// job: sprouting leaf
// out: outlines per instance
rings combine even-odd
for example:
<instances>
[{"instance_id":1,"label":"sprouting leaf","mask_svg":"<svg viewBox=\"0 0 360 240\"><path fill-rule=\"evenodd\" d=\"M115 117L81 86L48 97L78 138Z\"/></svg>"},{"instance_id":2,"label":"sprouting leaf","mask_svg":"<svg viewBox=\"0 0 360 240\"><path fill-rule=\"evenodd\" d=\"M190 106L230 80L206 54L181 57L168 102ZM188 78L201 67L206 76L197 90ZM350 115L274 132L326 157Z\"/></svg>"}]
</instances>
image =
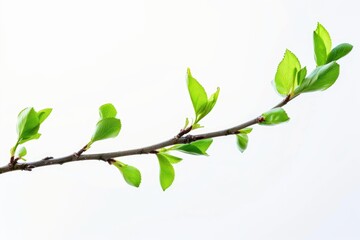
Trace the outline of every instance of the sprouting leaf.
<instances>
[{"instance_id":1,"label":"sprouting leaf","mask_svg":"<svg viewBox=\"0 0 360 240\"><path fill-rule=\"evenodd\" d=\"M351 51L353 47L352 45L347 43L342 43L344 44L340 44L333 49L332 49L327 58L327 63L329 63L333 61L335 61L345 56Z\"/></svg>"},{"instance_id":2,"label":"sprouting leaf","mask_svg":"<svg viewBox=\"0 0 360 240\"><path fill-rule=\"evenodd\" d=\"M38 117L40 124L44 122L50 114L52 111L52 109L50 108L45 108L47 109L43 109L37 112L38 116Z\"/></svg>"},{"instance_id":3,"label":"sprouting leaf","mask_svg":"<svg viewBox=\"0 0 360 240\"><path fill-rule=\"evenodd\" d=\"M198 123L194 123L192 126L192 130L199 129L199 128L203 128L205 126L202 126L202 125Z\"/></svg>"},{"instance_id":4,"label":"sprouting leaf","mask_svg":"<svg viewBox=\"0 0 360 240\"><path fill-rule=\"evenodd\" d=\"M207 94L205 90L201 84L191 75L190 69L188 69L187 72L187 83L190 96L193 106L195 113L195 121L193 125L193 129L195 129L194 126L196 124L203 118L212 110L215 105L217 101L220 89L218 87L216 92L211 95L209 99L207 98Z\"/></svg>"},{"instance_id":5,"label":"sprouting leaf","mask_svg":"<svg viewBox=\"0 0 360 240\"><path fill-rule=\"evenodd\" d=\"M114 104L108 103L106 104L102 104L104 105L100 106L99 111L100 117L101 119L110 118L115 118L117 114L117 110L116 109L113 105Z\"/></svg>"},{"instance_id":6,"label":"sprouting leaf","mask_svg":"<svg viewBox=\"0 0 360 240\"><path fill-rule=\"evenodd\" d=\"M140 171L136 168L132 166L125 164L119 161L117 161L112 163L112 165L113 165L119 169L122 174L125 181L130 185L135 187L139 187L141 182L141 175Z\"/></svg>"},{"instance_id":7,"label":"sprouting leaf","mask_svg":"<svg viewBox=\"0 0 360 240\"><path fill-rule=\"evenodd\" d=\"M240 133L248 134L251 133L253 129L251 128L246 128L239 130L239 134Z\"/></svg>"},{"instance_id":8,"label":"sprouting leaf","mask_svg":"<svg viewBox=\"0 0 360 240\"><path fill-rule=\"evenodd\" d=\"M27 152L26 148L23 146L18 150L18 154L17 152L18 156L18 157L22 158L22 157L26 156Z\"/></svg>"},{"instance_id":9,"label":"sprouting leaf","mask_svg":"<svg viewBox=\"0 0 360 240\"><path fill-rule=\"evenodd\" d=\"M296 85L301 85L306 76L307 72L307 68L305 67L303 68L298 72L297 77L297 82L298 84Z\"/></svg>"},{"instance_id":10,"label":"sprouting leaf","mask_svg":"<svg viewBox=\"0 0 360 240\"><path fill-rule=\"evenodd\" d=\"M318 23L315 31L317 34L322 40L325 46L326 51L326 55L329 54L330 51L332 47L332 43L330 35L323 25L319 23Z\"/></svg>"},{"instance_id":11,"label":"sprouting leaf","mask_svg":"<svg viewBox=\"0 0 360 240\"><path fill-rule=\"evenodd\" d=\"M275 77L275 86L279 94L283 95L284 96L288 95L294 89L294 85L297 84L295 80L297 72L302 68L298 59L291 51L287 50L286 50L283 58L281 62L279 63Z\"/></svg>"},{"instance_id":12,"label":"sprouting leaf","mask_svg":"<svg viewBox=\"0 0 360 240\"><path fill-rule=\"evenodd\" d=\"M204 117L212 110L215 105L217 101L220 90L220 88L217 88L217 90L214 94L213 93L210 97L203 112L200 113L197 118L197 122L201 120Z\"/></svg>"},{"instance_id":13,"label":"sprouting leaf","mask_svg":"<svg viewBox=\"0 0 360 240\"><path fill-rule=\"evenodd\" d=\"M313 72L309 74L309 76L304 79L300 86L296 89L295 93L301 93L314 91L325 90L335 83L339 75L340 68L338 64L335 62L331 62L327 64L322 66L317 67Z\"/></svg>"},{"instance_id":14,"label":"sprouting leaf","mask_svg":"<svg viewBox=\"0 0 360 240\"><path fill-rule=\"evenodd\" d=\"M173 182L175 177L175 173L174 169L172 165L165 155L164 155L160 153L156 154L157 157L159 162L160 172L160 183L163 190L164 191L169 187L171 186Z\"/></svg>"},{"instance_id":15,"label":"sprouting leaf","mask_svg":"<svg viewBox=\"0 0 360 240\"><path fill-rule=\"evenodd\" d=\"M174 164L179 163L182 159L182 158L168 154L169 153L167 153L163 152L158 154L161 154L166 157L168 161L172 164Z\"/></svg>"},{"instance_id":16,"label":"sprouting leaf","mask_svg":"<svg viewBox=\"0 0 360 240\"><path fill-rule=\"evenodd\" d=\"M202 85L191 75L191 72L189 68L187 70L187 81L188 89L193 106L196 116L198 116L204 110L206 106L208 101L206 92Z\"/></svg>"},{"instance_id":17,"label":"sprouting leaf","mask_svg":"<svg viewBox=\"0 0 360 240\"><path fill-rule=\"evenodd\" d=\"M261 114L264 119L264 121L259 123L261 125L273 125L285 122L289 120L289 118L286 112L281 108L274 108L269 111L265 113Z\"/></svg>"},{"instance_id":18,"label":"sprouting leaf","mask_svg":"<svg viewBox=\"0 0 360 240\"><path fill-rule=\"evenodd\" d=\"M326 63L327 57L326 47L323 40L321 38L314 30L313 36L315 57L315 61L318 67L319 66L323 65Z\"/></svg>"},{"instance_id":19,"label":"sprouting leaf","mask_svg":"<svg viewBox=\"0 0 360 240\"><path fill-rule=\"evenodd\" d=\"M97 123L95 132L92 137L91 139L91 143L97 141L115 137L119 134L121 127L121 123L119 119L115 118L106 118L101 120Z\"/></svg>"},{"instance_id":20,"label":"sprouting leaf","mask_svg":"<svg viewBox=\"0 0 360 240\"><path fill-rule=\"evenodd\" d=\"M327 30L319 23L318 23L316 29L313 34L314 46L315 60L317 64L317 66L320 66L326 64L328 56L330 52L332 44L330 36Z\"/></svg>"},{"instance_id":21,"label":"sprouting leaf","mask_svg":"<svg viewBox=\"0 0 360 240\"><path fill-rule=\"evenodd\" d=\"M188 127L189 123L189 119L187 118L186 118L184 127L182 128L185 129Z\"/></svg>"},{"instance_id":22,"label":"sprouting leaf","mask_svg":"<svg viewBox=\"0 0 360 240\"><path fill-rule=\"evenodd\" d=\"M41 134L39 133L37 133L27 138L21 138L18 143L18 144L22 144L28 141L33 140L39 139L41 136Z\"/></svg>"},{"instance_id":23,"label":"sprouting leaf","mask_svg":"<svg viewBox=\"0 0 360 240\"><path fill-rule=\"evenodd\" d=\"M34 135L37 134L40 127L40 123L37 112L32 108L26 108L20 112L18 116L17 127L18 139L24 139L29 138Z\"/></svg>"},{"instance_id":24,"label":"sprouting leaf","mask_svg":"<svg viewBox=\"0 0 360 240\"><path fill-rule=\"evenodd\" d=\"M207 155L206 151L207 151L213 141L212 139L203 139L187 144L178 144L169 149L170 150L175 150L190 154L199 155Z\"/></svg>"},{"instance_id":25,"label":"sprouting leaf","mask_svg":"<svg viewBox=\"0 0 360 240\"><path fill-rule=\"evenodd\" d=\"M241 133L236 135L237 137L237 144L240 151L243 152L246 150L248 143L248 135L245 133Z\"/></svg>"}]
</instances>

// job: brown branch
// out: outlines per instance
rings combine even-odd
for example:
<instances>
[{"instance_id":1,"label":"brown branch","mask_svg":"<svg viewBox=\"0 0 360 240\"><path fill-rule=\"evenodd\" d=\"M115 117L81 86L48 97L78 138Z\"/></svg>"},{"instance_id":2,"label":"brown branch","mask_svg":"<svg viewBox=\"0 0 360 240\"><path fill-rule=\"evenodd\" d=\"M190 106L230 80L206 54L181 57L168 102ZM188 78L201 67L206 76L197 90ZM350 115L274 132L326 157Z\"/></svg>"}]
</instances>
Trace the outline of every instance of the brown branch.
<instances>
[{"instance_id":1,"label":"brown branch","mask_svg":"<svg viewBox=\"0 0 360 240\"><path fill-rule=\"evenodd\" d=\"M98 160L103 161L107 163L114 158L132 155L149 154L156 154L158 149L177 144L183 144L188 143L202 139L206 139L225 136L236 134L242 129L259 123L264 120L262 116L260 116L248 121L243 123L239 125L226 129L202 134L193 135L187 134L191 131L191 127L182 130L174 137L165 141L152 145L145 147L127 150L123 151L119 151L103 153L87 154L81 154L86 150L86 146L77 153L62 157L58 158L47 157L41 160L32 162L22 163L9 164L0 168L0 174L13 171L19 170L23 170L30 171L35 168L48 166L55 165L61 165L66 163L82 161L94 160ZM281 107L285 105L294 98L297 96L287 96L285 99L272 108Z\"/></svg>"}]
</instances>

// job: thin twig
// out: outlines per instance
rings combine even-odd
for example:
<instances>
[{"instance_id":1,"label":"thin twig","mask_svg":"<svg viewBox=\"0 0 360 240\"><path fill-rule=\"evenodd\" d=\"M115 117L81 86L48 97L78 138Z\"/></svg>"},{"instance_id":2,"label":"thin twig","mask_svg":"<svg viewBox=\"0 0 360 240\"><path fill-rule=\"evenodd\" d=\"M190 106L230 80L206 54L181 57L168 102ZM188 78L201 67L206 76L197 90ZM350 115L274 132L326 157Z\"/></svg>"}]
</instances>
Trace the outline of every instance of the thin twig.
<instances>
[{"instance_id":1,"label":"thin twig","mask_svg":"<svg viewBox=\"0 0 360 240\"><path fill-rule=\"evenodd\" d=\"M61 165L66 163L73 162L95 160L103 161L109 163L113 158L133 155L148 154L156 154L159 149L177 144L183 144L188 143L202 139L206 139L225 136L236 134L242 129L259 123L264 120L262 116L260 116L248 121L234 127L222 130L200 134L194 135L187 134L191 131L191 127L182 130L174 137L165 141L152 145L145 147L121 151L109 152L104 153L86 154L82 154L86 146L77 153L62 157L58 158L45 158L38 161L22 163L9 164L0 168L0 174L14 171L19 170L23 170L30 171L35 168L48 166L55 165ZM288 96L279 103L272 108L274 108L283 106L297 96Z\"/></svg>"}]
</instances>

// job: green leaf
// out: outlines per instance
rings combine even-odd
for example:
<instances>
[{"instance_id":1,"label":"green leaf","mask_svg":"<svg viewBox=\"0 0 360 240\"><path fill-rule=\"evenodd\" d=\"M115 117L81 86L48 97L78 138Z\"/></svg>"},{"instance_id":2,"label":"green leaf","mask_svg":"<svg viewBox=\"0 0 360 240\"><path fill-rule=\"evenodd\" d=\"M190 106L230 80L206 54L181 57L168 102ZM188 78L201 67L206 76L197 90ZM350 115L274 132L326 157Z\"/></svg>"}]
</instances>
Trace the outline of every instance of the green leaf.
<instances>
[{"instance_id":1,"label":"green leaf","mask_svg":"<svg viewBox=\"0 0 360 240\"><path fill-rule=\"evenodd\" d=\"M289 120L289 118L286 112L281 108L274 108L269 111L265 113L261 114L264 119L264 121L259 123L261 125L273 125L285 122Z\"/></svg>"},{"instance_id":2,"label":"green leaf","mask_svg":"<svg viewBox=\"0 0 360 240\"><path fill-rule=\"evenodd\" d=\"M298 72L297 77L297 85L301 85L306 76L307 72L307 68L305 67L303 68Z\"/></svg>"},{"instance_id":3,"label":"green leaf","mask_svg":"<svg viewBox=\"0 0 360 240\"><path fill-rule=\"evenodd\" d=\"M111 103L106 103L108 104L105 104L101 106L100 105L99 111L100 117L101 119L110 118L115 118L117 114L117 110L116 109Z\"/></svg>"},{"instance_id":4,"label":"green leaf","mask_svg":"<svg viewBox=\"0 0 360 240\"><path fill-rule=\"evenodd\" d=\"M318 67L304 79L301 85L297 88L295 92L297 93L301 93L314 91L325 90L335 83L339 75L340 68L338 64L336 62L332 62L325 65Z\"/></svg>"},{"instance_id":5,"label":"green leaf","mask_svg":"<svg viewBox=\"0 0 360 240\"><path fill-rule=\"evenodd\" d=\"M220 89L221 88L217 88L217 90L214 94L213 93L210 97L203 112L201 112L197 118L197 122L201 120L203 118L212 110L215 105L217 101Z\"/></svg>"},{"instance_id":6,"label":"green leaf","mask_svg":"<svg viewBox=\"0 0 360 240\"><path fill-rule=\"evenodd\" d=\"M329 54L327 59L327 63L338 60L339 59L345 56L351 51L353 47L352 45L347 43L342 43L344 44L340 44L333 49L331 50L330 54Z\"/></svg>"},{"instance_id":7,"label":"green leaf","mask_svg":"<svg viewBox=\"0 0 360 240\"><path fill-rule=\"evenodd\" d=\"M52 111L52 109L50 108L45 108L47 109L43 109L37 112L38 116L38 117L40 124L44 122L50 114Z\"/></svg>"},{"instance_id":8,"label":"green leaf","mask_svg":"<svg viewBox=\"0 0 360 240\"><path fill-rule=\"evenodd\" d=\"M240 151L243 152L246 150L248 143L248 135L244 133L241 133L236 135L237 137L237 144Z\"/></svg>"},{"instance_id":9,"label":"green leaf","mask_svg":"<svg viewBox=\"0 0 360 240\"><path fill-rule=\"evenodd\" d=\"M164 191L169 187L171 186L174 180L175 176L175 172L173 167L169 160L162 153L158 153L157 155L156 153L159 162L160 170L160 183L163 190Z\"/></svg>"},{"instance_id":10,"label":"green leaf","mask_svg":"<svg viewBox=\"0 0 360 240\"><path fill-rule=\"evenodd\" d=\"M28 141L38 139L42 136L41 135L40 133L37 133L27 138L23 138L19 139L19 140L18 144L22 144Z\"/></svg>"},{"instance_id":11,"label":"green leaf","mask_svg":"<svg viewBox=\"0 0 360 240\"><path fill-rule=\"evenodd\" d=\"M37 134L40 127L40 123L37 112L32 108L26 108L20 112L18 116L17 127L18 139L24 139L29 138L34 135Z\"/></svg>"},{"instance_id":12,"label":"green leaf","mask_svg":"<svg viewBox=\"0 0 360 240\"><path fill-rule=\"evenodd\" d=\"M326 63L327 57L327 52L326 47L324 42L318 34L314 31L313 36L315 57L315 61L318 67L319 66L323 65Z\"/></svg>"},{"instance_id":13,"label":"green leaf","mask_svg":"<svg viewBox=\"0 0 360 240\"><path fill-rule=\"evenodd\" d=\"M18 153L18 157L22 158L22 157L26 156L27 152L26 148L22 146L18 151L17 155Z\"/></svg>"},{"instance_id":14,"label":"green leaf","mask_svg":"<svg viewBox=\"0 0 360 240\"><path fill-rule=\"evenodd\" d=\"M323 25L322 26L319 22L315 31L317 35L321 38L324 44L326 51L326 55L328 55L332 47L332 43L330 35Z\"/></svg>"},{"instance_id":15,"label":"green leaf","mask_svg":"<svg viewBox=\"0 0 360 240\"><path fill-rule=\"evenodd\" d=\"M208 101L206 92L202 85L191 75L191 71L188 67L187 74L187 81L188 89L193 106L195 113L196 117L197 116L203 112L203 111L206 107Z\"/></svg>"},{"instance_id":16,"label":"green leaf","mask_svg":"<svg viewBox=\"0 0 360 240\"><path fill-rule=\"evenodd\" d=\"M281 62L279 63L275 77L275 86L279 94L280 94L284 96L288 95L293 90L295 82L295 78L298 71L299 71L301 67L300 63L298 59L291 51L287 50L286 50L283 58Z\"/></svg>"},{"instance_id":17,"label":"green leaf","mask_svg":"<svg viewBox=\"0 0 360 240\"><path fill-rule=\"evenodd\" d=\"M163 153L159 153L166 157L168 161L172 164L174 164L179 163L182 159L182 158L168 154L169 153L161 152Z\"/></svg>"},{"instance_id":18,"label":"green leaf","mask_svg":"<svg viewBox=\"0 0 360 240\"><path fill-rule=\"evenodd\" d=\"M239 130L239 134L240 133L248 134L251 133L253 129L251 128L246 128Z\"/></svg>"},{"instance_id":19,"label":"green leaf","mask_svg":"<svg viewBox=\"0 0 360 240\"><path fill-rule=\"evenodd\" d=\"M119 161L118 161L111 163L119 169L123 176L125 181L130 185L135 187L139 187L141 182L141 174L139 170L133 166L127 165Z\"/></svg>"},{"instance_id":20,"label":"green leaf","mask_svg":"<svg viewBox=\"0 0 360 240\"><path fill-rule=\"evenodd\" d=\"M96 141L102 140L115 137L119 134L121 127L121 123L119 119L115 118L106 118L101 120L97 123L97 124L95 132L92 137L91 142L92 143Z\"/></svg>"},{"instance_id":21,"label":"green leaf","mask_svg":"<svg viewBox=\"0 0 360 240\"><path fill-rule=\"evenodd\" d=\"M178 144L168 150L175 150L190 154L199 155L208 155L206 152L212 143L214 141L211 139L203 139L187 144Z\"/></svg>"}]
</instances>

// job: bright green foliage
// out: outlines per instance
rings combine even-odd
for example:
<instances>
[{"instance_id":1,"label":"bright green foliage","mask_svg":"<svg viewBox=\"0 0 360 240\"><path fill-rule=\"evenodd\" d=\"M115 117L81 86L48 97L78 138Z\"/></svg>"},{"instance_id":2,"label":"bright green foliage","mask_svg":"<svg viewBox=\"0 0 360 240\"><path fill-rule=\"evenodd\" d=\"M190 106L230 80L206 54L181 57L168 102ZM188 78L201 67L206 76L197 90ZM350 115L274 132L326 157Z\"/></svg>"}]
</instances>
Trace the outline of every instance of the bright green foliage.
<instances>
[{"instance_id":1,"label":"bright green foliage","mask_svg":"<svg viewBox=\"0 0 360 240\"><path fill-rule=\"evenodd\" d=\"M246 150L248 143L248 135L244 133L241 133L236 135L237 137L237 144L240 151L243 152Z\"/></svg>"},{"instance_id":2,"label":"bright green foliage","mask_svg":"<svg viewBox=\"0 0 360 240\"><path fill-rule=\"evenodd\" d=\"M170 148L169 150L175 150L190 154L199 155L208 155L206 152L208 148L209 148L213 141L212 139L203 139L187 144L178 144Z\"/></svg>"},{"instance_id":3,"label":"bright green foliage","mask_svg":"<svg viewBox=\"0 0 360 240\"><path fill-rule=\"evenodd\" d=\"M303 68L298 72L297 77L297 85L301 85L307 74L307 68L305 67Z\"/></svg>"},{"instance_id":4,"label":"bright green foliage","mask_svg":"<svg viewBox=\"0 0 360 240\"><path fill-rule=\"evenodd\" d=\"M117 114L117 110L115 108L111 103L106 103L108 104L105 104L101 106L100 105L99 111L100 117L101 119L110 118L115 118Z\"/></svg>"},{"instance_id":5,"label":"bright green foliage","mask_svg":"<svg viewBox=\"0 0 360 240\"><path fill-rule=\"evenodd\" d=\"M240 133L236 134L237 140L237 145L240 151L243 152L246 150L248 143L248 134L252 132L252 128L246 128L239 130L239 132Z\"/></svg>"},{"instance_id":6,"label":"bright green foliage","mask_svg":"<svg viewBox=\"0 0 360 240\"><path fill-rule=\"evenodd\" d=\"M314 45L315 59L317 66L320 66L326 64L328 55L330 53L332 44L330 36L327 30L319 23L318 23L317 27L313 34Z\"/></svg>"},{"instance_id":7,"label":"bright green foliage","mask_svg":"<svg viewBox=\"0 0 360 240\"><path fill-rule=\"evenodd\" d=\"M32 108L27 108L20 112L18 116L17 128L18 138L19 139L21 140L29 138L34 135L37 134L40 127L40 120L39 120L37 112Z\"/></svg>"},{"instance_id":8,"label":"bright green foliage","mask_svg":"<svg viewBox=\"0 0 360 240\"><path fill-rule=\"evenodd\" d=\"M169 154L165 152L161 152L160 154L161 154L167 158L167 159L171 164L175 164L180 162L181 160L182 162L182 158L175 156Z\"/></svg>"},{"instance_id":9,"label":"bright green foliage","mask_svg":"<svg viewBox=\"0 0 360 240\"><path fill-rule=\"evenodd\" d=\"M110 138L114 138L115 137L119 134L121 127L121 123L119 119L115 118L106 118L99 121L96 126L96 129L92 137L91 142L93 142Z\"/></svg>"},{"instance_id":10,"label":"bright green foliage","mask_svg":"<svg viewBox=\"0 0 360 240\"><path fill-rule=\"evenodd\" d=\"M45 108L47 109L43 109L37 112L40 124L49 116L52 111L52 109L50 108Z\"/></svg>"},{"instance_id":11,"label":"bright green foliage","mask_svg":"<svg viewBox=\"0 0 360 240\"><path fill-rule=\"evenodd\" d=\"M23 146L18 150L17 154L20 159L25 160L23 157L26 156L27 152L26 148Z\"/></svg>"},{"instance_id":12,"label":"bright green foliage","mask_svg":"<svg viewBox=\"0 0 360 240\"><path fill-rule=\"evenodd\" d=\"M132 166L125 164L119 161L116 161L111 164L113 165L119 169L123 176L125 181L130 185L135 187L139 187L141 182L141 175L140 171L136 168Z\"/></svg>"},{"instance_id":13,"label":"bright green foliage","mask_svg":"<svg viewBox=\"0 0 360 240\"><path fill-rule=\"evenodd\" d=\"M14 147L11 148L11 156L14 156L16 150L19 145L31 140L38 139L41 135L41 134L37 132L39 131L41 123L43 123L45 119L49 116L52 110L52 109L48 108L41 110L37 113L34 108L30 107L22 110L19 114L17 120L17 128L18 138L16 143Z\"/></svg>"},{"instance_id":14,"label":"bright green foliage","mask_svg":"<svg viewBox=\"0 0 360 240\"><path fill-rule=\"evenodd\" d=\"M253 128L244 128L243 130L242 128L236 136L237 138L237 145L240 151L243 152L246 150L248 143L248 134L251 133L252 129Z\"/></svg>"},{"instance_id":15,"label":"bright green foliage","mask_svg":"<svg viewBox=\"0 0 360 240\"><path fill-rule=\"evenodd\" d=\"M99 110L100 118L101 118L99 122L97 123L95 131L88 146L89 147L93 142L110 138L112 138L116 137L119 133L121 129L121 123L120 119L116 118L117 111L113 105L109 103L100 106Z\"/></svg>"},{"instance_id":16,"label":"bright green foliage","mask_svg":"<svg viewBox=\"0 0 360 240\"><path fill-rule=\"evenodd\" d=\"M291 93L296 86L298 82L296 78L298 71L300 71L301 67L300 63L298 59L291 51L287 50L286 50L283 58L281 62L279 63L275 77L275 86L279 94L285 96Z\"/></svg>"},{"instance_id":17,"label":"bright green foliage","mask_svg":"<svg viewBox=\"0 0 360 240\"><path fill-rule=\"evenodd\" d=\"M160 183L163 190L164 191L169 187L171 186L174 180L175 176L175 172L173 167L169 160L167 155L165 155L162 153L161 153L156 154L156 155L158 159L160 170Z\"/></svg>"},{"instance_id":18,"label":"bright green foliage","mask_svg":"<svg viewBox=\"0 0 360 240\"><path fill-rule=\"evenodd\" d=\"M318 67L304 79L300 86L295 90L296 94L300 93L316 91L323 90L325 90L335 83L339 75L340 67L338 66L340 65L335 62L331 62L327 64L322 66Z\"/></svg>"},{"instance_id":19,"label":"bright green foliage","mask_svg":"<svg viewBox=\"0 0 360 240\"><path fill-rule=\"evenodd\" d=\"M353 46L351 44L345 43L341 43L343 44L340 44L333 49L332 49L327 58L327 63L329 63L333 61L335 61L345 56L352 50Z\"/></svg>"},{"instance_id":20,"label":"bright green foliage","mask_svg":"<svg viewBox=\"0 0 360 240\"><path fill-rule=\"evenodd\" d=\"M216 92L211 95L209 99L208 100L207 94L205 90L201 84L192 76L190 69L188 69L187 72L187 83L188 89L193 106L196 115L194 124L198 123L201 119L205 117L213 108L216 104L220 89L218 87ZM194 126L193 129L195 129Z\"/></svg>"},{"instance_id":21,"label":"bright green foliage","mask_svg":"<svg viewBox=\"0 0 360 240\"><path fill-rule=\"evenodd\" d=\"M261 125L274 125L285 122L289 120L289 118L286 112L281 108L274 108L269 111L265 113L261 114L264 119L265 120L259 123Z\"/></svg>"},{"instance_id":22,"label":"bright green foliage","mask_svg":"<svg viewBox=\"0 0 360 240\"><path fill-rule=\"evenodd\" d=\"M246 134L247 134L251 133L253 129L251 128L246 128L239 130L239 133Z\"/></svg>"}]
</instances>

